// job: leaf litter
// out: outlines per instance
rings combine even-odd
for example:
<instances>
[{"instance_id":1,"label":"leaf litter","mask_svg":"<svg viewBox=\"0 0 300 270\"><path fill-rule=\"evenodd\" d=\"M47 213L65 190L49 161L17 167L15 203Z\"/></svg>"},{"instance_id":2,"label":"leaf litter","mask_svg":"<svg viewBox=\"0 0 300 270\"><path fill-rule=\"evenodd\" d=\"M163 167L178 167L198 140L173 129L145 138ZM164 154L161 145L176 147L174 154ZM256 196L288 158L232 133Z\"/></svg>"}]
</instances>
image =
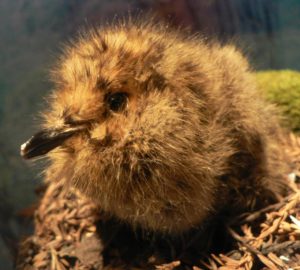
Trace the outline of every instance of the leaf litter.
<instances>
[{"instance_id":1,"label":"leaf litter","mask_svg":"<svg viewBox=\"0 0 300 270\"><path fill-rule=\"evenodd\" d=\"M87 270L106 269L145 269L168 270L176 269L211 270L239 270L246 269L296 270L300 268L300 138L291 133L288 142L284 147L293 163L293 170L287 177L287 183L291 188L292 192L280 202L254 212L241 215L225 227L223 231L227 236L231 248L218 251L200 252L193 243L209 241L193 235L189 238L184 238L179 241L163 236L155 236L150 233L131 230L128 225L120 223L102 212L90 201L76 191L64 192L61 183L49 183L34 214L35 231L33 235L28 237L20 243L18 256L16 264L17 269L31 270L36 269L40 270L49 269L54 270L77 269Z\"/></svg>"}]
</instances>

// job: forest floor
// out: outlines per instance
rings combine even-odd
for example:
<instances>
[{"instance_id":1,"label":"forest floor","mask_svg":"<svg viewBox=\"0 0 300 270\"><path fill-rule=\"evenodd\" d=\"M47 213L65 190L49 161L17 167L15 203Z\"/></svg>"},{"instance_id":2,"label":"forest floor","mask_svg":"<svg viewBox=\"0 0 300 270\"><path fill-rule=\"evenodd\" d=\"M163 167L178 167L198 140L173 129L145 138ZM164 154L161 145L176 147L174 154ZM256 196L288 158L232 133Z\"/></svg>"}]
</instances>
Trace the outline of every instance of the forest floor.
<instances>
[{"instance_id":1,"label":"forest floor","mask_svg":"<svg viewBox=\"0 0 300 270\"><path fill-rule=\"evenodd\" d=\"M206 252L200 251L199 243L203 244L196 231L191 235L179 239L154 235L140 231L132 231L128 225L121 224L99 212L94 204L84 198L76 191L65 193L60 183L51 183L44 191L39 205L34 215L35 233L21 243L17 263L17 269L29 270L34 269L50 269L54 270L75 269L156 269L160 270L187 269L197 270L202 269L220 270L249 269L295 270L300 268L300 138L290 133L288 141L284 146L292 160L294 169L287 177L287 183L291 188L290 194L278 203L255 212L244 214L222 227L221 231L214 233L219 237L222 233L222 244L226 243L227 248Z\"/></svg>"}]
</instances>

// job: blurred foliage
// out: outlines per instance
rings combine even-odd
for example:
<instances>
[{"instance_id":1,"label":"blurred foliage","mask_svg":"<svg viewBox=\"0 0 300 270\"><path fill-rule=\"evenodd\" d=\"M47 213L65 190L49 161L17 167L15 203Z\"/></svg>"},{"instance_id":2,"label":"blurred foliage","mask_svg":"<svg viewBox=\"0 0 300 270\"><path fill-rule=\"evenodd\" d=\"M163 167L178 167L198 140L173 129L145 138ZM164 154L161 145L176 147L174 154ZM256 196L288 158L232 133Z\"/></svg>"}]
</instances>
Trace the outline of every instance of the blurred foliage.
<instances>
[{"instance_id":1,"label":"blurred foliage","mask_svg":"<svg viewBox=\"0 0 300 270\"><path fill-rule=\"evenodd\" d=\"M284 122L286 126L296 132L300 132L300 72L289 70L283 70L279 71L262 71L257 73L256 78L257 76L258 85L267 99L278 106L283 113L285 120Z\"/></svg>"}]
</instances>

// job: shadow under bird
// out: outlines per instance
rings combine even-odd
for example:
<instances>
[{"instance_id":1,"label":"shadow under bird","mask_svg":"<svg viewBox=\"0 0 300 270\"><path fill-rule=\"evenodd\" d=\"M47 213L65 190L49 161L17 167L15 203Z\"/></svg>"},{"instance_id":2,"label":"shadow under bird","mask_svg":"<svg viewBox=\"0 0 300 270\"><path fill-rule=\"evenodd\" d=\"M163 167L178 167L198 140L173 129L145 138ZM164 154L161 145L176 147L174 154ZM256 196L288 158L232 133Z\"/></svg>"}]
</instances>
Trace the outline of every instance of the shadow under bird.
<instances>
[{"instance_id":1,"label":"shadow under bird","mask_svg":"<svg viewBox=\"0 0 300 270\"><path fill-rule=\"evenodd\" d=\"M46 181L63 181L65 188L74 187L90 198L105 212L129 224L134 228L140 227L146 230L176 235L201 226L209 219L225 212L231 215L256 209L276 201L285 191L284 176L286 170L282 155L276 141L280 129L274 108L259 97L247 61L234 46L205 41L201 36L189 36L166 26L149 23L128 22L87 32L66 48L64 53L53 72L55 86L48 100L50 105L43 113L42 130L21 146L21 154L26 160L47 154L50 162L46 175Z\"/></svg>"}]
</instances>

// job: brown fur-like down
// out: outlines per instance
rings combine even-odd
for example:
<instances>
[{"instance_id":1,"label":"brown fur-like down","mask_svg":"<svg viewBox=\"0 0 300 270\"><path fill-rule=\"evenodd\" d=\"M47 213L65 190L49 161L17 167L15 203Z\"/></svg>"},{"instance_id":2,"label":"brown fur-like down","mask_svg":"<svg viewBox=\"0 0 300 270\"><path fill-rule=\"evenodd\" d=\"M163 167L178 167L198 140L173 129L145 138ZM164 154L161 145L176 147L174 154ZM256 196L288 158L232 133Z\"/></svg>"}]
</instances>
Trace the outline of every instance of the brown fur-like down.
<instances>
[{"instance_id":1,"label":"brown fur-like down","mask_svg":"<svg viewBox=\"0 0 300 270\"><path fill-rule=\"evenodd\" d=\"M56 86L49 101L50 109L44 113L44 129L65 128L81 125L85 127L49 153L51 164L47 171L48 181L63 181L67 186L74 186L97 203L102 210L136 227L167 233L177 234L202 225L209 217L226 212L231 214L256 208L276 200L283 189L282 177L284 170L276 144L277 122L272 107L258 97L247 61L233 46L222 46L213 42L207 42L196 36L188 37L165 26L132 22L93 31L83 35L71 46L67 48L54 74ZM107 97L118 92L127 94L127 103L118 111L110 110Z\"/></svg>"}]
</instances>

